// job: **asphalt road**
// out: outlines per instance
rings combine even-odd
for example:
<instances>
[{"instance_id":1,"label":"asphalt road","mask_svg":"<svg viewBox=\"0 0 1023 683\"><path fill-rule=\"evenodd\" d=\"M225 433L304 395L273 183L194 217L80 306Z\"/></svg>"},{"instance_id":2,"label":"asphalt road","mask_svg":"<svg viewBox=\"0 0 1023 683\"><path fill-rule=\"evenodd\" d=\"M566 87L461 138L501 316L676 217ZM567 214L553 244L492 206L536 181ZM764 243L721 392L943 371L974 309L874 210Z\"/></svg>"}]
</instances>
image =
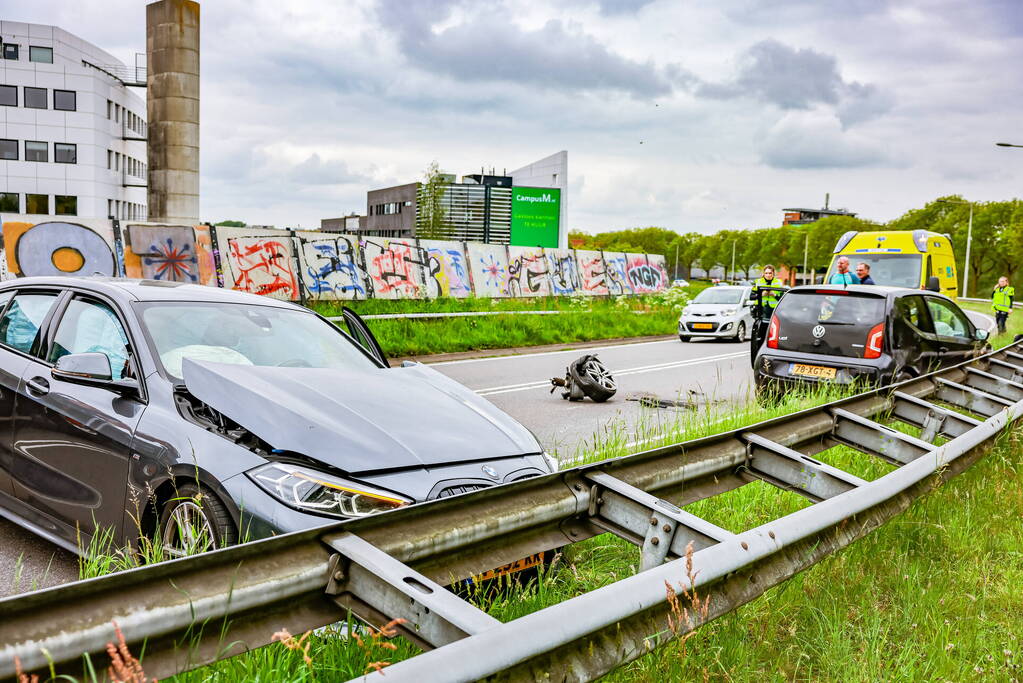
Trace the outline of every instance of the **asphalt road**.
<instances>
[{"instance_id":1,"label":"asphalt road","mask_svg":"<svg viewBox=\"0 0 1023 683\"><path fill-rule=\"evenodd\" d=\"M597 440L608 438L606 430L623 433L627 443L638 448L651 427L678 418L678 409L645 408L632 399L648 396L672 400L692 400L706 404L744 399L753 388L748 344L722 343L704 340L684 344L673 338L669 340L512 356L452 361L432 364L434 368L478 392L530 428L546 448L566 460ZM0 518L0 597L75 580L78 574L77 557ZM566 364L584 353L597 354L618 381L618 394L607 402L599 405L589 400L575 403L561 399L560 392L550 393L550 377L564 375ZM991 330L995 323L989 315L967 311L977 325Z\"/></svg>"},{"instance_id":2,"label":"asphalt road","mask_svg":"<svg viewBox=\"0 0 1023 683\"><path fill-rule=\"evenodd\" d=\"M670 400L692 400L700 404L745 398L753 386L748 344L722 343L705 340L685 344L675 338L668 340L515 356L454 361L432 364L433 368L469 387L530 428L546 448L564 458L572 456L595 438L600 439L607 430L624 431L628 443L642 440L649 425L677 419L678 409L643 408L637 399L644 396ZM616 396L603 404L590 401L572 402L562 399L560 389L551 394L550 378L564 375L567 363L584 354L596 354L618 382Z\"/></svg>"}]
</instances>

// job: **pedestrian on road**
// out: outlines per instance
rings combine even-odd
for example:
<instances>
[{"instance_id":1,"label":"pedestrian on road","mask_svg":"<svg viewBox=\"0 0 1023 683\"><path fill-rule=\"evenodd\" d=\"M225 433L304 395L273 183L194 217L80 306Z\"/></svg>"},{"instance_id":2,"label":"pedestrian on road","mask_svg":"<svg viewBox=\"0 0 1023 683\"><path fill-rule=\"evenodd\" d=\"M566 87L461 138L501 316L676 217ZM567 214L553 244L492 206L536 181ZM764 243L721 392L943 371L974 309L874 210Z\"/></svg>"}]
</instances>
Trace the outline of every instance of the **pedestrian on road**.
<instances>
[{"instance_id":1,"label":"pedestrian on road","mask_svg":"<svg viewBox=\"0 0 1023 683\"><path fill-rule=\"evenodd\" d=\"M775 277L775 268L771 264L764 266L762 274L753 285L751 295L755 299L760 287L784 288L784 284L780 280ZM773 313L781 297L782 292L771 290L765 290L760 296L761 305L766 309L761 314Z\"/></svg>"},{"instance_id":2,"label":"pedestrian on road","mask_svg":"<svg viewBox=\"0 0 1023 683\"><path fill-rule=\"evenodd\" d=\"M998 281L998 285L993 289L992 308L994 310L999 335L1005 333L1007 320L1012 310L1014 294L1014 288L1010 286L1007 276L1001 276Z\"/></svg>"},{"instance_id":3,"label":"pedestrian on road","mask_svg":"<svg viewBox=\"0 0 1023 683\"><path fill-rule=\"evenodd\" d=\"M870 276L870 265L864 262L861 262L857 264L855 273L859 280L859 284L868 285L874 285L876 284Z\"/></svg>"},{"instance_id":4,"label":"pedestrian on road","mask_svg":"<svg viewBox=\"0 0 1023 683\"><path fill-rule=\"evenodd\" d=\"M831 275L828 281L829 284L840 284L844 285L853 284L858 284L859 280L853 273L849 272L849 267L850 263L848 257L844 256L840 256L836 262L836 272Z\"/></svg>"}]
</instances>

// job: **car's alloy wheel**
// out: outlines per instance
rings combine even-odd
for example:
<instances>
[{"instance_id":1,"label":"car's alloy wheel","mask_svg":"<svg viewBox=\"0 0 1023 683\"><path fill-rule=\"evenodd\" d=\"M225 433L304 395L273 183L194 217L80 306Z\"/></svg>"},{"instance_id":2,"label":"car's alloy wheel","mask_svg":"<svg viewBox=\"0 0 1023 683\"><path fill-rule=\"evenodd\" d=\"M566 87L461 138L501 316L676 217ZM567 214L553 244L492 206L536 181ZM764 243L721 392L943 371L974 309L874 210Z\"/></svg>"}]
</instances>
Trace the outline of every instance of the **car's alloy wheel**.
<instances>
[{"instance_id":1,"label":"car's alloy wheel","mask_svg":"<svg viewBox=\"0 0 1023 683\"><path fill-rule=\"evenodd\" d=\"M595 357L586 357L585 361L573 363L569 368L569 372L584 394L596 402L603 402L612 397L617 392L617 385L609 370Z\"/></svg>"},{"instance_id":2,"label":"car's alloy wheel","mask_svg":"<svg viewBox=\"0 0 1023 683\"><path fill-rule=\"evenodd\" d=\"M207 487L190 483L181 486L174 497L166 503L161 514L160 527L160 539L165 557L177 558L196 554L235 543L237 538L233 523L225 506Z\"/></svg>"},{"instance_id":3,"label":"car's alloy wheel","mask_svg":"<svg viewBox=\"0 0 1023 683\"><path fill-rule=\"evenodd\" d=\"M746 331L746 327L744 321L739 321L736 333L734 340L737 342L741 342L747 340Z\"/></svg>"}]
</instances>

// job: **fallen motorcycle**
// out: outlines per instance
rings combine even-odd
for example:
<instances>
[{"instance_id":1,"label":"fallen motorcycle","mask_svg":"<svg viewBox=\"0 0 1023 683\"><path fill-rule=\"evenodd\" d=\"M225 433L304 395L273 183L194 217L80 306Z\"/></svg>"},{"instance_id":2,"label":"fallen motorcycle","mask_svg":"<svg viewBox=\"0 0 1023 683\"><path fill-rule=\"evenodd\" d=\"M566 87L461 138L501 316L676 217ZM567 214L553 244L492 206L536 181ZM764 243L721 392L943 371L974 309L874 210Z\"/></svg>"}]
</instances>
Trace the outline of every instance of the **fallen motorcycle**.
<instances>
[{"instance_id":1,"label":"fallen motorcycle","mask_svg":"<svg viewBox=\"0 0 1023 683\"><path fill-rule=\"evenodd\" d=\"M599 360L596 355L584 355L571 363L566 369L565 378L555 377L551 379L552 386L551 394L559 387L563 388L562 398L571 401L580 401L587 397L596 402L604 402L614 396L617 390L617 385L609 370Z\"/></svg>"}]
</instances>

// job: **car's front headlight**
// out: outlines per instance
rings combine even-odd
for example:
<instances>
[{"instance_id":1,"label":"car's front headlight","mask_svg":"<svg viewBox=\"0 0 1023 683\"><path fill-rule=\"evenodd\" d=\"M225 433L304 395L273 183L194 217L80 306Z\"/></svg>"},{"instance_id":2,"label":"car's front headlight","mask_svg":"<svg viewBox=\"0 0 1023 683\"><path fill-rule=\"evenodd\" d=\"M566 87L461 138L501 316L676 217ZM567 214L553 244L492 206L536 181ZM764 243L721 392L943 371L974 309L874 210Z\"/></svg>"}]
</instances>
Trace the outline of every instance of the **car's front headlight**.
<instances>
[{"instance_id":1,"label":"car's front headlight","mask_svg":"<svg viewBox=\"0 0 1023 683\"><path fill-rule=\"evenodd\" d=\"M305 511L342 517L363 517L395 509L413 503L409 499L319 471L288 463L271 462L246 472L247 476L272 496L285 504Z\"/></svg>"},{"instance_id":2,"label":"car's front headlight","mask_svg":"<svg viewBox=\"0 0 1023 683\"><path fill-rule=\"evenodd\" d=\"M682 315L688 315L690 311L690 308L688 307L684 307L682 311Z\"/></svg>"},{"instance_id":3,"label":"car's front headlight","mask_svg":"<svg viewBox=\"0 0 1023 683\"><path fill-rule=\"evenodd\" d=\"M735 315L738 311L738 309L728 309L724 311L723 310L723 315L726 316L731 316Z\"/></svg>"}]
</instances>

